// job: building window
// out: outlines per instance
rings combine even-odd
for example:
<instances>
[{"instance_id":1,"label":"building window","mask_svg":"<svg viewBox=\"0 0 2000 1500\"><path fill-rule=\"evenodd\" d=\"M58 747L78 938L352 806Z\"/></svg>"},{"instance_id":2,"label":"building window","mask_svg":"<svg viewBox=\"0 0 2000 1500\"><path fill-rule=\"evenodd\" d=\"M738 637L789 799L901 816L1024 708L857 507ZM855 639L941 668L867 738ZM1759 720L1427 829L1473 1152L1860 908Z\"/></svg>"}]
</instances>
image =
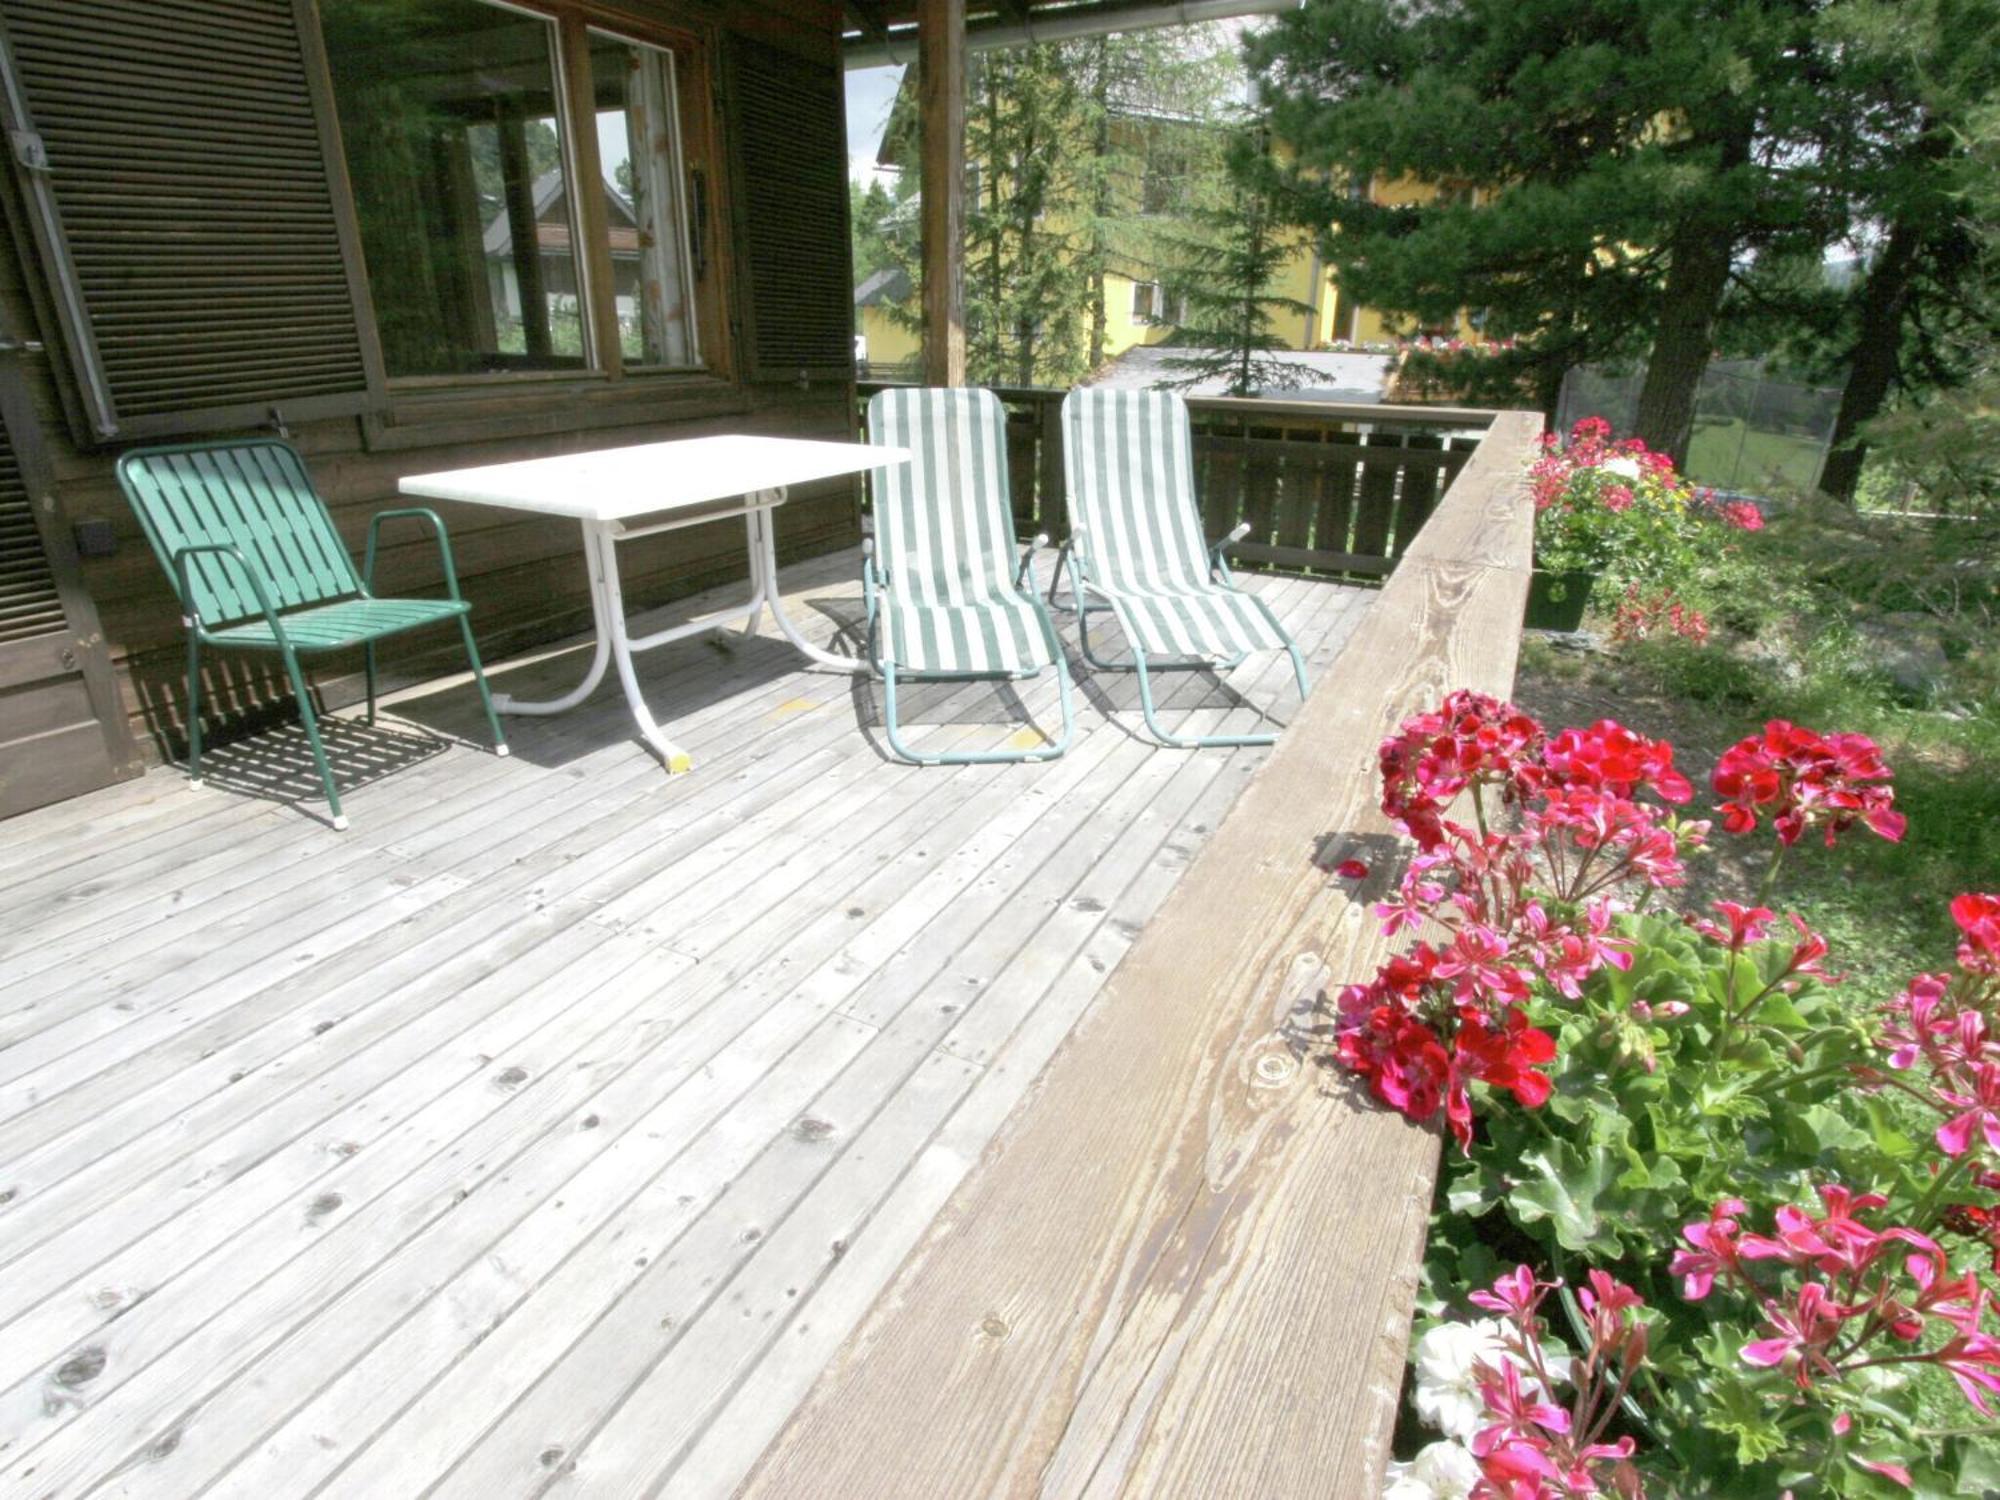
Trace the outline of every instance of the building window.
<instances>
[{"instance_id":1,"label":"building window","mask_svg":"<svg viewBox=\"0 0 2000 1500\"><path fill-rule=\"evenodd\" d=\"M1158 280L1133 283L1132 318L1139 324L1164 325L1178 325L1186 321L1186 300L1183 292L1170 293Z\"/></svg>"},{"instance_id":2,"label":"building window","mask_svg":"<svg viewBox=\"0 0 2000 1500\"><path fill-rule=\"evenodd\" d=\"M329 64L386 373L392 378L585 368L588 359L575 226L565 158L565 127L557 89L557 28L548 18L471 0L427 0L383 5L365 0L327 0L322 9Z\"/></svg>"},{"instance_id":3,"label":"building window","mask_svg":"<svg viewBox=\"0 0 2000 1500\"><path fill-rule=\"evenodd\" d=\"M685 368L698 362L693 305L692 247L687 238L675 59L671 51L593 31L589 32L591 72L616 314L622 357L627 364Z\"/></svg>"},{"instance_id":4,"label":"building window","mask_svg":"<svg viewBox=\"0 0 2000 1500\"><path fill-rule=\"evenodd\" d=\"M491 0L320 0L326 52L385 373L392 381L582 371L620 367L689 368L701 363L694 306L703 248L690 240L676 56L669 50ZM586 49L590 100L575 99L564 86L566 44Z\"/></svg>"},{"instance_id":5,"label":"building window","mask_svg":"<svg viewBox=\"0 0 2000 1500\"><path fill-rule=\"evenodd\" d=\"M1153 217L1177 215L1186 211L1185 195L1188 189L1193 166L1189 150L1181 143L1154 139L1149 141L1145 156L1140 188L1140 212L1142 216Z\"/></svg>"}]
</instances>

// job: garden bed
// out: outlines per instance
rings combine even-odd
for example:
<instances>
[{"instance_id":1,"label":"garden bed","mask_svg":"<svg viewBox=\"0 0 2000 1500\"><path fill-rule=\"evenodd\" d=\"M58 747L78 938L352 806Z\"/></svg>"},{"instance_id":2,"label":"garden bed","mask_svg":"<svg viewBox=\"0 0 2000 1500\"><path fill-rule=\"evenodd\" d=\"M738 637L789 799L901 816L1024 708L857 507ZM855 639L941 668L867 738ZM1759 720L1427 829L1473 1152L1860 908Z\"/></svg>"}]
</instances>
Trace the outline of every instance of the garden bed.
<instances>
[{"instance_id":1,"label":"garden bed","mask_svg":"<svg viewBox=\"0 0 2000 1500\"><path fill-rule=\"evenodd\" d=\"M1988 689L1990 562L1922 557L1921 539L1846 536L1741 515L1729 532L1652 457L1592 439L1537 466L1570 550L1592 550L1621 585L1582 637L1528 644L1511 705L1454 694L1383 746L1384 808L1419 851L1376 911L1420 938L1405 956L1338 996L1338 1059L1386 1105L1447 1133L1402 1426L1386 1493L1395 1500L1451 1496L2000 1494L2000 895L2000 794L2000 737ZM1883 657L1884 619L1940 620L1929 676L1908 681Z\"/></svg>"}]
</instances>

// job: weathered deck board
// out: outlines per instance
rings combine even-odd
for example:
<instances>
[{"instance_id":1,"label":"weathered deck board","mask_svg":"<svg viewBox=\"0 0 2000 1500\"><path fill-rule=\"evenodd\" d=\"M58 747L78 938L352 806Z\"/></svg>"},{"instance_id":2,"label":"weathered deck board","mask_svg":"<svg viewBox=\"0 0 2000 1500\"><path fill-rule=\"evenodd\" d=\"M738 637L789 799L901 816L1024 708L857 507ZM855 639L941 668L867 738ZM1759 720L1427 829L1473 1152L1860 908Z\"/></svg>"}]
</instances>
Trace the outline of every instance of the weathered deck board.
<instances>
[{"instance_id":1,"label":"weathered deck board","mask_svg":"<svg viewBox=\"0 0 2000 1500\"><path fill-rule=\"evenodd\" d=\"M1306 1061L1295 1028L1324 984L1366 974L1388 949L1365 907L1391 876L1397 847L1375 803L1371 752L1399 718L1460 685L1504 693L1512 678L1533 521L1520 477L1539 422L1506 412L1344 649L1356 691L1317 693L1044 1076L1033 1099L998 1136L753 1474L749 1495L1368 1495L1378 1493L1415 1286L1387 1272L1414 1268L1429 1209L1436 1137L1354 1099ZM1370 890L1351 894L1314 865L1357 853L1382 866Z\"/></svg>"},{"instance_id":2,"label":"weathered deck board","mask_svg":"<svg viewBox=\"0 0 2000 1500\"><path fill-rule=\"evenodd\" d=\"M25 921L0 934L0 1409L0 1475L29 1495L339 1494L643 1492L685 1455L684 1492L723 1493L740 1477L1121 957L1266 751L1178 753L1142 741L1130 679L1099 679L1080 701L1072 754L1046 766L915 769L879 756L879 691L799 667L774 640L723 653L694 641L643 660L656 708L697 751L696 774L668 781L634 743L615 694L561 719L511 722L512 760L457 745L355 787L346 836L273 799L183 784L172 770L0 828L0 885ZM912 693L918 742L993 745L1026 716L1053 731L1053 687L966 684ZM1372 596L1323 584L1258 580L1323 671ZM858 614L852 555L786 572L823 637ZM1247 728L1258 714L1191 676L1175 681L1162 710L1197 726ZM456 685L392 704L406 719L478 742L468 692ZM306 790L281 731L237 750L244 782ZM1288 675L1265 659L1229 679L1251 701L1293 715ZM504 670L510 690L535 692L580 670L574 652ZM394 755L342 729L356 763Z\"/></svg>"}]
</instances>

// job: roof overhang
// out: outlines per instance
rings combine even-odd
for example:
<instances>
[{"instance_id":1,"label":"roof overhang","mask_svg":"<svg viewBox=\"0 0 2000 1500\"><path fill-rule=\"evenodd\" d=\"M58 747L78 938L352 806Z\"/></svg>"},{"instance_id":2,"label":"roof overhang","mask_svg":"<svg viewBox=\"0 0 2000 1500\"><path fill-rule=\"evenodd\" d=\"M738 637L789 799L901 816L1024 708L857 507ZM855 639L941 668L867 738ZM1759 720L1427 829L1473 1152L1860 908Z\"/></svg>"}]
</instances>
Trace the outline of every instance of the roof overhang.
<instances>
[{"instance_id":1,"label":"roof overhang","mask_svg":"<svg viewBox=\"0 0 2000 1500\"><path fill-rule=\"evenodd\" d=\"M1278 13L1298 9L1302 0L1044 0L969 0L965 44L971 50L1017 46L1163 27ZM917 55L916 5L910 0L844 0L849 27L842 37L847 69L914 63Z\"/></svg>"}]
</instances>

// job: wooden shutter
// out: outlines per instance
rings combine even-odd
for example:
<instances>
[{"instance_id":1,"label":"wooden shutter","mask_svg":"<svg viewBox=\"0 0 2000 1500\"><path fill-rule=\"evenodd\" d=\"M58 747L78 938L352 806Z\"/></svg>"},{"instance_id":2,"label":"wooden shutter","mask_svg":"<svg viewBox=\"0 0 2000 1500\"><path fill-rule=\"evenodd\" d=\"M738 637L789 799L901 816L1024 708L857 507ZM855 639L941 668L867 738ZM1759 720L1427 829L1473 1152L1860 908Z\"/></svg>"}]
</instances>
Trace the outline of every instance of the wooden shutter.
<instances>
[{"instance_id":1,"label":"wooden shutter","mask_svg":"<svg viewBox=\"0 0 2000 1500\"><path fill-rule=\"evenodd\" d=\"M359 328L352 242L336 214L323 135L328 117L291 0L0 0L16 161L53 303L59 310L91 439L126 438L238 426L263 421L274 406L297 418L350 413L367 406L371 372Z\"/></svg>"},{"instance_id":2,"label":"wooden shutter","mask_svg":"<svg viewBox=\"0 0 2000 1500\"><path fill-rule=\"evenodd\" d=\"M81 585L72 544L55 513L37 425L14 356L0 356L0 818L139 773L140 767L113 677L108 652L95 611Z\"/></svg>"},{"instance_id":3,"label":"wooden shutter","mask_svg":"<svg viewBox=\"0 0 2000 1500\"><path fill-rule=\"evenodd\" d=\"M740 36L732 41L728 126L736 155L739 241L743 248L747 361L751 380L853 379L854 318L842 80L835 64L818 64Z\"/></svg>"}]
</instances>

